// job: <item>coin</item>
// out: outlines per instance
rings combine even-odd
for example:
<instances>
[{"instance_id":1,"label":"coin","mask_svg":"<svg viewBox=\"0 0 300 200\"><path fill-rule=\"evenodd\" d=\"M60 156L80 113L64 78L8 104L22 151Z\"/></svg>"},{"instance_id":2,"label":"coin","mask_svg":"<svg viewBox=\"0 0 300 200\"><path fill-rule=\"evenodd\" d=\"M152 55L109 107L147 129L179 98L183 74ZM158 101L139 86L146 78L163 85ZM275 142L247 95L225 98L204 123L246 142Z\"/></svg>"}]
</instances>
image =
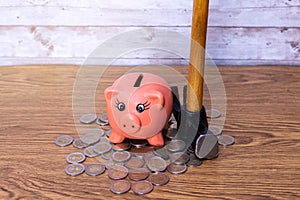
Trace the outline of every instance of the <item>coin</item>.
<instances>
[{"instance_id":1,"label":"coin","mask_svg":"<svg viewBox=\"0 0 300 200\"><path fill-rule=\"evenodd\" d=\"M128 160L125 164L126 167L131 169L140 168L144 166L145 162L143 158L139 157L131 157L130 160Z\"/></svg>"},{"instance_id":2,"label":"coin","mask_svg":"<svg viewBox=\"0 0 300 200\"><path fill-rule=\"evenodd\" d=\"M126 180L115 180L117 181L113 181L110 186L110 191L116 194L121 194L125 193L129 191L131 187L131 184Z\"/></svg>"},{"instance_id":3,"label":"coin","mask_svg":"<svg viewBox=\"0 0 300 200\"><path fill-rule=\"evenodd\" d=\"M97 134L101 137L105 135L105 131L103 129L99 128L94 128L92 129L91 129L87 131L86 130L86 134L91 134L92 133Z\"/></svg>"},{"instance_id":4,"label":"coin","mask_svg":"<svg viewBox=\"0 0 300 200\"><path fill-rule=\"evenodd\" d=\"M131 145L137 147L135 148L140 148L146 146L148 144L147 140L130 140Z\"/></svg>"},{"instance_id":5,"label":"coin","mask_svg":"<svg viewBox=\"0 0 300 200\"><path fill-rule=\"evenodd\" d=\"M176 152L183 151L185 149L186 145L184 141L182 140L176 139L174 139L170 141L166 146L167 149L171 152Z\"/></svg>"},{"instance_id":6,"label":"coin","mask_svg":"<svg viewBox=\"0 0 300 200\"><path fill-rule=\"evenodd\" d=\"M116 165L111 167L108 169L108 174L109 178L114 179L112 180L117 180L122 179L126 177L127 177L128 173L128 169L125 167L120 165Z\"/></svg>"},{"instance_id":7,"label":"coin","mask_svg":"<svg viewBox=\"0 0 300 200\"><path fill-rule=\"evenodd\" d=\"M220 145L227 146L231 145L235 143L235 141L234 137L233 137L229 135L221 135L218 140L218 142Z\"/></svg>"},{"instance_id":8,"label":"coin","mask_svg":"<svg viewBox=\"0 0 300 200\"><path fill-rule=\"evenodd\" d=\"M106 126L109 124L100 120L102 119L99 118L96 119L96 124L100 126Z\"/></svg>"},{"instance_id":9,"label":"coin","mask_svg":"<svg viewBox=\"0 0 300 200\"><path fill-rule=\"evenodd\" d=\"M222 131L223 130L219 127L214 125L210 125L208 129L211 133L217 136L221 135Z\"/></svg>"},{"instance_id":10,"label":"coin","mask_svg":"<svg viewBox=\"0 0 300 200\"><path fill-rule=\"evenodd\" d=\"M71 136L65 135L60 136L56 137L54 143L58 146L62 147L70 145L73 141L73 138Z\"/></svg>"},{"instance_id":11,"label":"coin","mask_svg":"<svg viewBox=\"0 0 300 200\"><path fill-rule=\"evenodd\" d=\"M171 164L167 167L167 171L168 171L173 174L181 174L187 171L187 167L184 163L183 165L181 164L177 164L173 163Z\"/></svg>"},{"instance_id":12,"label":"coin","mask_svg":"<svg viewBox=\"0 0 300 200\"><path fill-rule=\"evenodd\" d=\"M84 153L85 156L90 157L95 157L99 155L100 154L94 151L94 146L90 146L86 148L83 153Z\"/></svg>"},{"instance_id":13,"label":"coin","mask_svg":"<svg viewBox=\"0 0 300 200\"><path fill-rule=\"evenodd\" d=\"M153 189L153 184L148 181L144 180L142 181L138 181L133 183L132 186L132 191L135 193L139 195L144 195L151 192Z\"/></svg>"},{"instance_id":14,"label":"coin","mask_svg":"<svg viewBox=\"0 0 300 200\"><path fill-rule=\"evenodd\" d=\"M100 137L99 143L100 142L110 143L109 139L106 137Z\"/></svg>"},{"instance_id":15,"label":"coin","mask_svg":"<svg viewBox=\"0 0 300 200\"><path fill-rule=\"evenodd\" d=\"M130 170L128 175L129 179L134 180L132 181L136 181L145 180L150 174L150 172L148 170L141 168L140 169Z\"/></svg>"},{"instance_id":16,"label":"coin","mask_svg":"<svg viewBox=\"0 0 300 200\"><path fill-rule=\"evenodd\" d=\"M197 158L194 154L190 154L190 159L187 164L187 166L191 167L195 167L200 166L203 162L203 161Z\"/></svg>"},{"instance_id":17,"label":"coin","mask_svg":"<svg viewBox=\"0 0 300 200\"><path fill-rule=\"evenodd\" d=\"M208 133L204 135L200 135L196 141L196 145L195 154L199 159L212 159L218 156L219 152L218 138L214 134Z\"/></svg>"},{"instance_id":18,"label":"coin","mask_svg":"<svg viewBox=\"0 0 300 200\"><path fill-rule=\"evenodd\" d=\"M107 152L111 150L111 148L112 148L110 144L105 142L99 142L93 146L94 151L99 154L102 154Z\"/></svg>"},{"instance_id":19,"label":"coin","mask_svg":"<svg viewBox=\"0 0 300 200\"><path fill-rule=\"evenodd\" d=\"M118 152L119 151L115 152L112 154L112 159L117 162L125 162L129 160L131 156L131 154L127 151L120 151Z\"/></svg>"},{"instance_id":20,"label":"coin","mask_svg":"<svg viewBox=\"0 0 300 200\"><path fill-rule=\"evenodd\" d=\"M169 158L169 154L170 154L166 148L164 147L155 147L155 151L152 152L157 156L161 157L166 160Z\"/></svg>"},{"instance_id":21,"label":"coin","mask_svg":"<svg viewBox=\"0 0 300 200\"><path fill-rule=\"evenodd\" d=\"M90 164L85 167L85 170L86 174L90 175L91 176L97 176L103 173L104 173L105 169L105 165L98 163L100 164Z\"/></svg>"},{"instance_id":22,"label":"coin","mask_svg":"<svg viewBox=\"0 0 300 200\"><path fill-rule=\"evenodd\" d=\"M87 147L88 145L83 142L80 138L78 138L74 140L72 144L73 146L80 149L83 148Z\"/></svg>"},{"instance_id":23,"label":"coin","mask_svg":"<svg viewBox=\"0 0 300 200\"><path fill-rule=\"evenodd\" d=\"M221 112L219 110L215 109L209 109L211 110L206 110L206 114L208 118L219 118L221 116Z\"/></svg>"},{"instance_id":24,"label":"coin","mask_svg":"<svg viewBox=\"0 0 300 200\"><path fill-rule=\"evenodd\" d=\"M106 169L109 169L115 166L123 166L124 164L125 163L116 162L112 159L108 160L105 162Z\"/></svg>"},{"instance_id":25,"label":"coin","mask_svg":"<svg viewBox=\"0 0 300 200\"><path fill-rule=\"evenodd\" d=\"M153 185L157 186L161 186L167 184L169 181L169 176L166 174L161 172L158 172L151 174L149 178L149 180Z\"/></svg>"},{"instance_id":26,"label":"coin","mask_svg":"<svg viewBox=\"0 0 300 200\"><path fill-rule=\"evenodd\" d=\"M96 121L97 117L97 115L95 114L86 114L80 117L80 122L84 124L90 124Z\"/></svg>"},{"instance_id":27,"label":"coin","mask_svg":"<svg viewBox=\"0 0 300 200\"><path fill-rule=\"evenodd\" d=\"M75 152L73 153L69 153L71 154L67 155L66 160L67 162L72 164L73 163L79 163L83 162L86 158L84 154L80 152Z\"/></svg>"},{"instance_id":28,"label":"coin","mask_svg":"<svg viewBox=\"0 0 300 200\"><path fill-rule=\"evenodd\" d=\"M99 133L96 129L92 129L88 131L85 134L80 137L82 141L83 142L87 144L87 145L91 145L97 143L100 139L101 135ZM102 135L104 135L104 131L102 130L103 131ZM100 128L99 130L101 130Z\"/></svg>"},{"instance_id":29,"label":"coin","mask_svg":"<svg viewBox=\"0 0 300 200\"><path fill-rule=\"evenodd\" d=\"M168 129L165 136L170 139L172 139L170 140L174 139L177 134L177 128L168 128Z\"/></svg>"},{"instance_id":30,"label":"coin","mask_svg":"<svg viewBox=\"0 0 300 200\"><path fill-rule=\"evenodd\" d=\"M154 148L153 146L143 146L145 147L137 148L135 147L131 148L130 152L135 155L138 156L144 156L146 153L151 152L155 149Z\"/></svg>"},{"instance_id":31,"label":"coin","mask_svg":"<svg viewBox=\"0 0 300 200\"><path fill-rule=\"evenodd\" d=\"M111 150L107 152L102 154L101 157L106 160L108 160L112 159L112 155L114 152L115 151Z\"/></svg>"},{"instance_id":32,"label":"coin","mask_svg":"<svg viewBox=\"0 0 300 200\"><path fill-rule=\"evenodd\" d=\"M129 150L131 148L131 144L126 142L125 143L121 143L115 144L112 146L113 150L118 151L122 151Z\"/></svg>"},{"instance_id":33,"label":"coin","mask_svg":"<svg viewBox=\"0 0 300 200\"><path fill-rule=\"evenodd\" d=\"M74 164L69 164L65 169L65 173L71 176L75 176L83 173L85 169L84 165L83 164L73 163Z\"/></svg>"},{"instance_id":34,"label":"coin","mask_svg":"<svg viewBox=\"0 0 300 200\"><path fill-rule=\"evenodd\" d=\"M156 156L151 157L150 159L146 160L147 167L152 171L156 172L160 171L164 171L166 169L167 165L166 161L160 157Z\"/></svg>"},{"instance_id":35,"label":"coin","mask_svg":"<svg viewBox=\"0 0 300 200\"><path fill-rule=\"evenodd\" d=\"M190 157L188 154L181 152L178 152L170 154L170 158L171 162L175 163L176 164L185 164L189 161Z\"/></svg>"},{"instance_id":36,"label":"coin","mask_svg":"<svg viewBox=\"0 0 300 200\"><path fill-rule=\"evenodd\" d=\"M107 113L104 113L100 115L99 118L102 122L104 122L108 124L109 122L108 123L108 118Z\"/></svg>"}]
</instances>

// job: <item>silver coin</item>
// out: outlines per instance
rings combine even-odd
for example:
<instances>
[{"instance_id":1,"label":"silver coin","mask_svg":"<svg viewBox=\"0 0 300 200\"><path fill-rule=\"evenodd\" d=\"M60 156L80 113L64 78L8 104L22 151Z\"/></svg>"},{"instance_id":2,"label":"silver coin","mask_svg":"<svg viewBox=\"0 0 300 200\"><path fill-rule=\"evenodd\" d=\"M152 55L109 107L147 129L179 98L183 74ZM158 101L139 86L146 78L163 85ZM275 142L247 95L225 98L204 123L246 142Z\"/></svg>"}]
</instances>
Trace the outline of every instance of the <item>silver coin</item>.
<instances>
[{"instance_id":1,"label":"silver coin","mask_svg":"<svg viewBox=\"0 0 300 200\"><path fill-rule=\"evenodd\" d=\"M104 122L108 124L109 122L108 123L108 118L107 113L104 113L100 115L99 118L102 122Z\"/></svg>"},{"instance_id":2,"label":"silver coin","mask_svg":"<svg viewBox=\"0 0 300 200\"><path fill-rule=\"evenodd\" d=\"M186 145L184 141L182 140L176 139L174 139L170 141L166 146L167 149L171 152L178 152L183 151L186 147Z\"/></svg>"},{"instance_id":3,"label":"silver coin","mask_svg":"<svg viewBox=\"0 0 300 200\"><path fill-rule=\"evenodd\" d=\"M111 144L110 143L110 141L107 137L103 136L105 137L101 137L99 141L99 142L103 142Z\"/></svg>"},{"instance_id":4,"label":"silver coin","mask_svg":"<svg viewBox=\"0 0 300 200\"><path fill-rule=\"evenodd\" d=\"M82 174L85 170L85 168L83 164L73 163L74 164L69 164L65 169L65 173L71 176L76 176Z\"/></svg>"},{"instance_id":5,"label":"silver coin","mask_svg":"<svg viewBox=\"0 0 300 200\"><path fill-rule=\"evenodd\" d=\"M124 164L125 163L116 162L112 159L108 160L105 162L105 164L106 169L109 169L115 166L123 166Z\"/></svg>"},{"instance_id":6,"label":"silver coin","mask_svg":"<svg viewBox=\"0 0 300 200\"><path fill-rule=\"evenodd\" d=\"M173 174L181 174L187 171L187 167L184 163L183 165L181 164L177 164L173 163L171 164L167 167L167 171L168 171Z\"/></svg>"},{"instance_id":7,"label":"silver coin","mask_svg":"<svg viewBox=\"0 0 300 200\"><path fill-rule=\"evenodd\" d=\"M129 191L131 187L130 181L129 183L127 180L115 180L117 181L113 181L110 186L110 191L116 194L123 194Z\"/></svg>"},{"instance_id":8,"label":"silver coin","mask_svg":"<svg viewBox=\"0 0 300 200\"><path fill-rule=\"evenodd\" d=\"M90 157L95 157L99 155L100 154L94 151L94 146L90 146L86 148L85 148L84 152L83 152L85 156Z\"/></svg>"},{"instance_id":9,"label":"silver coin","mask_svg":"<svg viewBox=\"0 0 300 200\"><path fill-rule=\"evenodd\" d=\"M87 131L86 130L86 134L91 133L97 134L101 137L103 137L105 135L105 131L103 129L99 128L94 128L92 129L91 129Z\"/></svg>"},{"instance_id":10,"label":"silver coin","mask_svg":"<svg viewBox=\"0 0 300 200\"><path fill-rule=\"evenodd\" d=\"M147 145L148 144L147 140L130 140L130 144L135 147L137 148L141 148Z\"/></svg>"},{"instance_id":11,"label":"silver coin","mask_svg":"<svg viewBox=\"0 0 300 200\"><path fill-rule=\"evenodd\" d=\"M161 186L167 184L169 181L169 176L166 174L161 172L158 172L151 174L149 178L149 180L153 185L157 186Z\"/></svg>"},{"instance_id":12,"label":"silver coin","mask_svg":"<svg viewBox=\"0 0 300 200\"><path fill-rule=\"evenodd\" d=\"M112 149L116 151L125 151L130 149L131 148L131 144L126 142L125 143L121 143L115 144L112 146Z\"/></svg>"},{"instance_id":13,"label":"silver coin","mask_svg":"<svg viewBox=\"0 0 300 200\"><path fill-rule=\"evenodd\" d=\"M97 129L94 129L87 131L85 134L80 137L83 143L88 144L86 145L91 145L96 143L99 142L101 135L99 135L98 131L94 131ZM104 131L102 130L103 131L102 135L104 135ZM99 130L101 130L100 128Z\"/></svg>"},{"instance_id":14,"label":"silver coin","mask_svg":"<svg viewBox=\"0 0 300 200\"><path fill-rule=\"evenodd\" d=\"M69 145L73 142L73 138L71 136L65 135L60 136L56 137L54 142L57 146L64 147Z\"/></svg>"},{"instance_id":15,"label":"silver coin","mask_svg":"<svg viewBox=\"0 0 300 200\"><path fill-rule=\"evenodd\" d=\"M112 159L117 162L124 162L128 161L131 157L131 154L127 151L117 151L112 154Z\"/></svg>"},{"instance_id":16,"label":"silver coin","mask_svg":"<svg viewBox=\"0 0 300 200\"><path fill-rule=\"evenodd\" d=\"M112 180L117 180L122 179L127 177L128 173L128 169L126 167L119 165L115 165L108 169L108 174L109 178L114 179Z\"/></svg>"},{"instance_id":17,"label":"silver coin","mask_svg":"<svg viewBox=\"0 0 300 200\"><path fill-rule=\"evenodd\" d=\"M150 193L153 189L153 184L148 181L144 180L142 181L138 181L133 183L132 186L132 191L136 194L140 195L144 195Z\"/></svg>"},{"instance_id":18,"label":"silver coin","mask_svg":"<svg viewBox=\"0 0 300 200\"><path fill-rule=\"evenodd\" d=\"M185 164L189 161L190 157L188 154L181 152L177 152L170 154L170 160L172 163L179 164Z\"/></svg>"},{"instance_id":19,"label":"silver coin","mask_svg":"<svg viewBox=\"0 0 300 200\"><path fill-rule=\"evenodd\" d=\"M88 145L83 142L80 138L78 138L74 140L72 144L75 148L77 148L81 149L87 147Z\"/></svg>"},{"instance_id":20,"label":"silver coin","mask_svg":"<svg viewBox=\"0 0 300 200\"><path fill-rule=\"evenodd\" d=\"M235 143L235 141L234 137L233 137L229 135L221 135L218 140L218 142L220 145L227 146L231 145Z\"/></svg>"},{"instance_id":21,"label":"silver coin","mask_svg":"<svg viewBox=\"0 0 300 200\"><path fill-rule=\"evenodd\" d=\"M104 173L105 169L106 169L105 166L105 165L98 163L100 164L90 164L85 167L85 170L86 174L87 174L91 176L97 176L103 173Z\"/></svg>"},{"instance_id":22,"label":"silver coin","mask_svg":"<svg viewBox=\"0 0 300 200\"><path fill-rule=\"evenodd\" d=\"M203 161L197 158L194 154L190 154L190 158L187 164L188 167L195 167L200 166L203 162Z\"/></svg>"},{"instance_id":23,"label":"silver coin","mask_svg":"<svg viewBox=\"0 0 300 200\"><path fill-rule=\"evenodd\" d=\"M130 169L135 169L143 167L145 163L144 159L140 157L134 156L135 157L131 157L125 164L125 168L126 167Z\"/></svg>"},{"instance_id":24,"label":"silver coin","mask_svg":"<svg viewBox=\"0 0 300 200\"><path fill-rule=\"evenodd\" d=\"M90 124L96 121L97 117L97 115L95 114L86 114L80 117L80 122L84 124Z\"/></svg>"},{"instance_id":25,"label":"silver coin","mask_svg":"<svg viewBox=\"0 0 300 200\"><path fill-rule=\"evenodd\" d=\"M221 116L221 112L219 110L215 109L209 109L211 110L206 110L206 114L208 118L219 118Z\"/></svg>"},{"instance_id":26,"label":"silver coin","mask_svg":"<svg viewBox=\"0 0 300 200\"><path fill-rule=\"evenodd\" d=\"M93 148L96 153L101 154L105 153L110 151L112 147L110 146L112 145L106 142L99 142L93 146L95 148Z\"/></svg>"},{"instance_id":27,"label":"silver coin","mask_svg":"<svg viewBox=\"0 0 300 200\"><path fill-rule=\"evenodd\" d=\"M177 128L168 128L168 129L165 136L170 139L171 139L171 140L175 138L177 134Z\"/></svg>"},{"instance_id":28,"label":"silver coin","mask_svg":"<svg viewBox=\"0 0 300 200\"><path fill-rule=\"evenodd\" d=\"M169 159L169 155L170 153L168 151L165 147L155 147L155 151L152 152L157 156L161 157L166 160Z\"/></svg>"},{"instance_id":29,"label":"silver coin","mask_svg":"<svg viewBox=\"0 0 300 200\"><path fill-rule=\"evenodd\" d=\"M163 171L167 168L167 164L165 160L160 157L156 156L154 156L152 157L147 160L146 161L147 166L151 171L155 172L159 172Z\"/></svg>"},{"instance_id":30,"label":"silver coin","mask_svg":"<svg viewBox=\"0 0 300 200\"><path fill-rule=\"evenodd\" d=\"M195 155L200 159L211 159L215 158L219 155L219 151L218 138L214 134L208 133L207 134L201 135L200 135L196 141Z\"/></svg>"},{"instance_id":31,"label":"silver coin","mask_svg":"<svg viewBox=\"0 0 300 200\"><path fill-rule=\"evenodd\" d=\"M69 153L71 154L67 155L66 160L67 162L72 164L75 163L79 163L83 162L86 158L84 154L80 152L75 152L73 153Z\"/></svg>"},{"instance_id":32,"label":"silver coin","mask_svg":"<svg viewBox=\"0 0 300 200\"><path fill-rule=\"evenodd\" d=\"M114 152L115 151L111 150L107 152L102 154L101 157L106 160L108 160L112 159L112 155Z\"/></svg>"},{"instance_id":33,"label":"silver coin","mask_svg":"<svg viewBox=\"0 0 300 200\"><path fill-rule=\"evenodd\" d=\"M107 126L108 124L108 123L101 121L100 118L97 118L96 120L96 124L100 126Z\"/></svg>"},{"instance_id":34,"label":"silver coin","mask_svg":"<svg viewBox=\"0 0 300 200\"><path fill-rule=\"evenodd\" d=\"M221 135L222 131L223 130L219 127L214 125L210 125L208 128L209 131L213 134L217 136Z\"/></svg>"}]
</instances>

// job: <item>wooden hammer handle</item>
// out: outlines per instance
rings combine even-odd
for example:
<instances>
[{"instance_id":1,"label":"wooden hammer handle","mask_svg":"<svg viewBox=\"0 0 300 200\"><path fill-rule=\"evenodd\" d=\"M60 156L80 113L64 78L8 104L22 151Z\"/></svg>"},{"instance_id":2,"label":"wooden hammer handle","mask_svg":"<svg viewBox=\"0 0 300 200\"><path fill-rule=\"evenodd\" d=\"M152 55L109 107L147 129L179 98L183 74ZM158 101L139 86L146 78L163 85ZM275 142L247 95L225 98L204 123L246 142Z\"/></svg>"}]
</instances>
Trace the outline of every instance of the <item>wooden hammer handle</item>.
<instances>
[{"instance_id":1,"label":"wooden hammer handle","mask_svg":"<svg viewBox=\"0 0 300 200\"><path fill-rule=\"evenodd\" d=\"M188 79L187 104L187 110L192 112L196 112L201 110L202 106L203 94L203 86L205 58L205 52L206 38L207 28L208 12L209 0L194 0L193 11L193 15L191 37L190 60L188 68Z\"/></svg>"}]
</instances>

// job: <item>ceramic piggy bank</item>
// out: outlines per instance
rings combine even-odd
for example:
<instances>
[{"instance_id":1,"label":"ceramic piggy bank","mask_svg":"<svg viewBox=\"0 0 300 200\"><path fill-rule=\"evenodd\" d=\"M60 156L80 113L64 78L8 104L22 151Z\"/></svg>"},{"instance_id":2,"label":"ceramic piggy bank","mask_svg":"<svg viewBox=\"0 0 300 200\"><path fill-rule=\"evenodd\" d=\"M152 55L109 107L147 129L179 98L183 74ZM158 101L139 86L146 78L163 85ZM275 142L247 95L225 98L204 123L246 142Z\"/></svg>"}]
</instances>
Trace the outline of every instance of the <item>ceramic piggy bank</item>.
<instances>
[{"instance_id":1,"label":"ceramic piggy bank","mask_svg":"<svg viewBox=\"0 0 300 200\"><path fill-rule=\"evenodd\" d=\"M134 139L146 139L152 146L160 146L164 145L164 142L162 134L162 130L168 127L168 123L172 110L173 98L171 90L166 81L160 77L156 75L148 73L130 73L122 76L114 82L112 86L108 87L104 92L106 100L108 118L112 129L112 131L109 138L112 143L121 143L125 138Z\"/></svg>"}]
</instances>

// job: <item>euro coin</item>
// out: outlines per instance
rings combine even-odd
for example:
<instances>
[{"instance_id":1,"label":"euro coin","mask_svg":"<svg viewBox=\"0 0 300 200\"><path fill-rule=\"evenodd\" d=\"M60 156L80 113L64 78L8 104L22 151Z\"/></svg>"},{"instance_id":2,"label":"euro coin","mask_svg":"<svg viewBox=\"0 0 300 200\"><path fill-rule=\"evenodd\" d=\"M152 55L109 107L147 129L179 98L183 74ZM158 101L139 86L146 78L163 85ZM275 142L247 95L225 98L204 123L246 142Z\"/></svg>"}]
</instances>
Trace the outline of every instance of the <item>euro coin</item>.
<instances>
[{"instance_id":1,"label":"euro coin","mask_svg":"<svg viewBox=\"0 0 300 200\"><path fill-rule=\"evenodd\" d=\"M82 174L84 172L85 168L83 164L75 163L71 164L69 164L65 169L65 173L71 176L76 176Z\"/></svg>"},{"instance_id":2,"label":"euro coin","mask_svg":"<svg viewBox=\"0 0 300 200\"><path fill-rule=\"evenodd\" d=\"M72 164L73 163L79 163L83 162L86 158L84 154L80 152L75 152L73 153L69 153L71 154L67 155L66 160L67 162Z\"/></svg>"},{"instance_id":3,"label":"euro coin","mask_svg":"<svg viewBox=\"0 0 300 200\"><path fill-rule=\"evenodd\" d=\"M138 181L133 183L132 186L132 191L136 194L140 195L144 195L150 193L153 189L153 184L148 181L144 180L142 181Z\"/></svg>"},{"instance_id":4,"label":"euro coin","mask_svg":"<svg viewBox=\"0 0 300 200\"><path fill-rule=\"evenodd\" d=\"M80 122L84 124L90 124L96 121L97 117L97 115L95 114L86 114L80 117Z\"/></svg>"},{"instance_id":5,"label":"euro coin","mask_svg":"<svg viewBox=\"0 0 300 200\"><path fill-rule=\"evenodd\" d=\"M105 166L105 165L98 163L100 164L90 164L85 167L85 170L86 174L87 174L91 176L97 176L103 173L104 173L105 169L106 169Z\"/></svg>"},{"instance_id":6,"label":"euro coin","mask_svg":"<svg viewBox=\"0 0 300 200\"><path fill-rule=\"evenodd\" d=\"M149 180L153 185L157 186L161 186L167 184L169 181L169 176L165 173L160 172L156 172L156 173L151 174L149 178Z\"/></svg>"},{"instance_id":7,"label":"euro coin","mask_svg":"<svg viewBox=\"0 0 300 200\"><path fill-rule=\"evenodd\" d=\"M73 142L73 138L71 136L65 135L60 136L56 137L54 142L57 146L64 147L69 145Z\"/></svg>"},{"instance_id":8,"label":"euro coin","mask_svg":"<svg viewBox=\"0 0 300 200\"><path fill-rule=\"evenodd\" d=\"M129 191L131 187L130 181L129 183L127 180L115 180L117 181L113 181L110 186L110 191L116 194L123 194Z\"/></svg>"}]
</instances>

